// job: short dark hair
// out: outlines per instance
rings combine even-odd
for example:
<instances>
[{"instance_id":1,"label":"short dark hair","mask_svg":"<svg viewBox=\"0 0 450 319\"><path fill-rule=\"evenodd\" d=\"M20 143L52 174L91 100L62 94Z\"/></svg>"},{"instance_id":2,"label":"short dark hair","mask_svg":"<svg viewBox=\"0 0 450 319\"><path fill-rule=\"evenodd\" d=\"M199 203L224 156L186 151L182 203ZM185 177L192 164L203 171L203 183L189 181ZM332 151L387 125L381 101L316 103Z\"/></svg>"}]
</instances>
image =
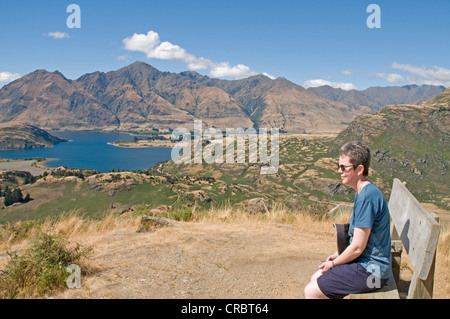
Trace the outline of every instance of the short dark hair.
<instances>
[{"instance_id":1,"label":"short dark hair","mask_svg":"<svg viewBox=\"0 0 450 319\"><path fill-rule=\"evenodd\" d=\"M345 155L349 157L351 163L353 164L354 168L358 167L359 165L363 165L364 169L363 174L364 176L368 176L369 172L370 161L371 157L369 148L359 141L353 141L345 144L341 147L340 151L340 155Z\"/></svg>"}]
</instances>

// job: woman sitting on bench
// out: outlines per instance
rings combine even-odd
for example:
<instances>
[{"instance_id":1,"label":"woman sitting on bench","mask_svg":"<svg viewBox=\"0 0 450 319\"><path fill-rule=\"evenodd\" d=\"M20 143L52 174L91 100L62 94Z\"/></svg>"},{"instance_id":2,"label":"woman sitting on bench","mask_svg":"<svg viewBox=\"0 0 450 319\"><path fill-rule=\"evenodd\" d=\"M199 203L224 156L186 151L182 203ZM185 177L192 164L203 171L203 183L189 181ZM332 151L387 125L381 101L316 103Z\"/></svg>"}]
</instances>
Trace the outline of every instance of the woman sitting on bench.
<instances>
[{"instance_id":1,"label":"woman sitting on bench","mask_svg":"<svg viewBox=\"0 0 450 319\"><path fill-rule=\"evenodd\" d=\"M331 255L319 266L319 270L313 274L310 281L305 288L304 292L307 299L316 299L321 298L340 299L350 294L375 291L385 284L391 273L391 254L390 219L388 205L381 191L372 183L368 179L368 175L370 163L370 150L360 142L356 141L345 144L340 150L339 165L338 171L341 175L342 183L351 187L356 191L353 209L348 232L350 237L349 244L341 254L337 252Z\"/></svg>"}]
</instances>

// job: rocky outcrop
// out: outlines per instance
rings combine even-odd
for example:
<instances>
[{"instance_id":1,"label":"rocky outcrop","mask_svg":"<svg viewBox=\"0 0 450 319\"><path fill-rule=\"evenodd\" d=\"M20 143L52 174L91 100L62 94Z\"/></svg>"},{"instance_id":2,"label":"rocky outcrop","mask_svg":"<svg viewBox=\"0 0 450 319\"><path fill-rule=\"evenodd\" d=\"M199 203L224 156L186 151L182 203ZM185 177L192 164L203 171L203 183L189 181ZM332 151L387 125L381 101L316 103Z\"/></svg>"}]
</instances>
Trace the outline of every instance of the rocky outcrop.
<instances>
[{"instance_id":1,"label":"rocky outcrop","mask_svg":"<svg viewBox=\"0 0 450 319\"><path fill-rule=\"evenodd\" d=\"M150 182L153 178L150 176L129 172L122 172L120 173L102 173L91 176L86 179L87 184L93 189L104 192L113 197L116 193L126 189L130 189L135 186L144 182Z\"/></svg>"},{"instance_id":2,"label":"rocky outcrop","mask_svg":"<svg viewBox=\"0 0 450 319\"><path fill-rule=\"evenodd\" d=\"M186 193L186 197L190 200L194 202L196 201L203 202L211 202L212 199L202 190L195 190L197 191L193 191Z\"/></svg>"},{"instance_id":3,"label":"rocky outcrop","mask_svg":"<svg viewBox=\"0 0 450 319\"><path fill-rule=\"evenodd\" d=\"M250 214L268 213L272 208L270 204L268 203L266 199L262 198L253 198L248 201L246 212Z\"/></svg>"},{"instance_id":4,"label":"rocky outcrop","mask_svg":"<svg viewBox=\"0 0 450 319\"><path fill-rule=\"evenodd\" d=\"M161 218L152 216L143 215L141 218L139 226L137 232L152 232L159 228L175 226L178 222L174 220L165 218Z\"/></svg>"}]
</instances>

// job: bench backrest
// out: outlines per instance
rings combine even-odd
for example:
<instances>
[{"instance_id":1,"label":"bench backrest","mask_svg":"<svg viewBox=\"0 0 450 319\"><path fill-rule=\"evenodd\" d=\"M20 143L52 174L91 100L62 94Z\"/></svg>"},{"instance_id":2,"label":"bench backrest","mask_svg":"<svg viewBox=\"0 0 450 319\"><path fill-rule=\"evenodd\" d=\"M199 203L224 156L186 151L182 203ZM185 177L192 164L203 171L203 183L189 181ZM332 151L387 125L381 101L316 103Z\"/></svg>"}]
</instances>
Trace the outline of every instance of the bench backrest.
<instances>
[{"instance_id":1,"label":"bench backrest","mask_svg":"<svg viewBox=\"0 0 450 319\"><path fill-rule=\"evenodd\" d=\"M392 221L411 262L415 272L418 272L419 279L426 280L433 262L434 255L437 247L440 229L439 223L435 219L417 200L402 183L399 179L394 179L393 186L389 201L389 209Z\"/></svg>"}]
</instances>

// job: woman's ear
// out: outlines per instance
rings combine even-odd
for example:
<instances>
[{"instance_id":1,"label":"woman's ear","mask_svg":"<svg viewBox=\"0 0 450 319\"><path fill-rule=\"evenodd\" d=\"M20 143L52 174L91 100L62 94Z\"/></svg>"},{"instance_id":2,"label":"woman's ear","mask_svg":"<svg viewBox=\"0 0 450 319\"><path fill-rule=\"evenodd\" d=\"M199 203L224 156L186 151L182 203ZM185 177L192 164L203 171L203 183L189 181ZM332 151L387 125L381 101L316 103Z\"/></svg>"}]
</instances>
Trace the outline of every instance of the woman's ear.
<instances>
[{"instance_id":1,"label":"woman's ear","mask_svg":"<svg viewBox=\"0 0 450 319\"><path fill-rule=\"evenodd\" d=\"M364 172L364 168L365 169L363 164L361 164L356 168L357 174L358 176L362 176Z\"/></svg>"}]
</instances>

